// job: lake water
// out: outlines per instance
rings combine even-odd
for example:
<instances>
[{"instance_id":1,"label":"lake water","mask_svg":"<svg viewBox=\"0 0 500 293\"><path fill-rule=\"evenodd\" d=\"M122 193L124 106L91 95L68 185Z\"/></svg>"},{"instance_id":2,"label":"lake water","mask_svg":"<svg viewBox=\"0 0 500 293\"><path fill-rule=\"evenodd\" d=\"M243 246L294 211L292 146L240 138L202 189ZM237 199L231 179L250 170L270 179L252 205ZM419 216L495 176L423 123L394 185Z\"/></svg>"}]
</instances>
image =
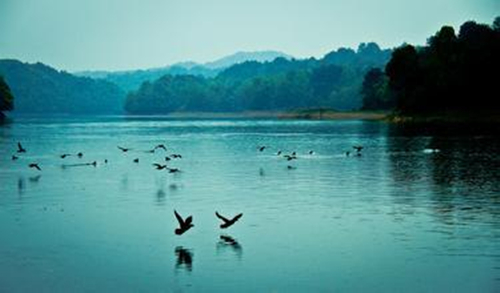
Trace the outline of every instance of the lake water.
<instances>
[{"instance_id":1,"label":"lake water","mask_svg":"<svg viewBox=\"0 0 500 293\"><path fill-rule=\"evenodd\" d=\"M484 129L435 131L397 127L380 122L348 121L216 120L176 120L160 118L89 117L71 118L18 117L13 124L0 126L0 292L210 292L500 292L500 141L498 132ZM174 234L177 223L173 213L174 208L183 216L193 215L195 227L180 237ZM221 230L214 211L231 216L243 211L243 217L229 229ZM182 170L174 174L154 169L153 163L165 163L164 156L178 152L183 158L169 161L168 165ZM275 154L279 150L286 154L297 151L297 160L289 161ZM19 140L28 151L11 161ZM169 151L144 152L163 142ZM359 157L351 147L359 144L365 146ZM42 172L27 167L31 162L39 162ZM84 153L81 159L73 156L62 159L58 155ZM97 161L97 167L75 165ZM126 153L119 150L117 145L133 149ZM256 147L262 145L269 146L262 153Z\"/></svg>"}]
</instances>

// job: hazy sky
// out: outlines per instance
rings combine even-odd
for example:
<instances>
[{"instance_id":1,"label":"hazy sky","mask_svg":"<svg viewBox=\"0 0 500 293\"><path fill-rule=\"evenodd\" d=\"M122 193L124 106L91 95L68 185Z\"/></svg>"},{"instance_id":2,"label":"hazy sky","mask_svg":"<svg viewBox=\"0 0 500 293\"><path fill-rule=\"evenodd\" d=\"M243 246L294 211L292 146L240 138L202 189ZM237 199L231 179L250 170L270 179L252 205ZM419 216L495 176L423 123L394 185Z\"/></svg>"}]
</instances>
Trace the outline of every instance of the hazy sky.
<instances>
[{"instance_id":1,"label":"hazy sky","mask_svg":"<svg viewBox=\"0 0 500 293\"><path fill-rule=\"evenodd\" d=\"M405 42L424 45L427 37L434 33L444 24L452 25L456 28L467 19L490 24L496 15L500 15L500 0L352 0L348 1L332 0L306 0L302 1L284 0L122 0L0 0L0 58L14 58L30 62L40 61L61 69L70 71L90 69L103 69L112 70L154 67L190 60L201 62L210 61L237 51L269 50L279 50L298 57L320 56L341 46L356 47L359 42L375 41L383 47L393 47Z\"/></svg>"}]
</instances>

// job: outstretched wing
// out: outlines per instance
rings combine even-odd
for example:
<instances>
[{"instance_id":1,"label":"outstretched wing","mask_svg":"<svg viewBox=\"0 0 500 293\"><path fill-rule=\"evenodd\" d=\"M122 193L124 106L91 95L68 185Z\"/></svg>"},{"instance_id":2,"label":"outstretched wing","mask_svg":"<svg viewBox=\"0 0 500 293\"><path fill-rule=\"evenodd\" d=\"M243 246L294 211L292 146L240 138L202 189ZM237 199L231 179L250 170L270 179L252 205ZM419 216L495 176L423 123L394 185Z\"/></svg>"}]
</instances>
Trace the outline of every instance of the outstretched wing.
<instances>
[{"instance_id":1,"label":"outstretched wing","mask_svg":"<svg viewBox=\"0 0 500 293\"><path fill-rule=\"evenodd\" d=\"M19 141L17 145L18 145L18 150L21 151L23 149L21 144Z\"/></svg>"},{"instance_id":2,"label":"outstretched wing","mask_svg":"<svg viewBox=\"0 0 500 293\"><path fill-rule=\"evenodd\" d=\"M225 222L225 223L230 222L230 220L221 215L216 211L215 213L218 218Z\"/></svg>"},{"instance_id":3,"label":"outstretched wing","mask_svg":"<svg viewBox=\"0 0 500 293\"><path fill-rule=\"evenodd\" d=\"M174 213L178 222L180 223L178 224L182 227L185 223L181 216L175 211L177 210L174 210Z\"/></svg>"},{"instance_id":4,"label":"outstretched wing","mask_svg":"<svg viewBox=\"0 0 500 293\"><path fill-rule=\"evenodd\" d=\"M231 220L234 222L235 222L241 218L243 214L241 213L237 215Z\"/></svg>"},{"instance_id":5,"label":"outstretched wing","mask_svg":"<svg viewBox=\"0 0 500 293\"><path fill-rule=\"evenodd\" d=\"M153 163L152 165L158 168L162 167L163 166L157 163Z\"/></svg>"},{"instance_id":6,"label":"outstretched wing","mask_svg":"<svg viewBox=\"0 0 500 293\"><path fill-rule=\"evenodd\" d=\"M194 217L190 216L188 217L187 217L184 223L184 224L188 226L192 223L193 219L193 218Z\"/></svg>"}]
</instances>

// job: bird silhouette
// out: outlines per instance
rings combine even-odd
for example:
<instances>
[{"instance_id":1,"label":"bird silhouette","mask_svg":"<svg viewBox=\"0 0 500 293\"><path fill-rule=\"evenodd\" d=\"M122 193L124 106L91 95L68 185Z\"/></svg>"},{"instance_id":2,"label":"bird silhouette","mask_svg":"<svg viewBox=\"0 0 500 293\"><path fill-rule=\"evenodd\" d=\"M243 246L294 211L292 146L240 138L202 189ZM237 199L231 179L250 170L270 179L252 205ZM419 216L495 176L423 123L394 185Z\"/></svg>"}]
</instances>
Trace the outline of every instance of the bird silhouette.
<instances>
[{"instance_id":1,"label":"bird silhouette","mask_svg":"<svg viewBox=\"0 0 500 293\"><path fill-rule=\"evenodd\" d=\"M20 153L26 153L26 149L23 148L20 142L17 143L18 148L17 152Z\"/></svg>"},{"instance_id":2,"label":"bird silhouette","mask_svg":"<svg viewBox=\"0 0 500 293\"><path fill-rule=\"evenodd\" d=\"M353 148L354 149L358 152L360 152L364 147L360 145L357 145L353 146Z\"/></svg>"},{"instance_id":3,"label":"bird silhouette","mask_svg":"<svg viewBox=\"0 0 500 293\"><path fill-rule=\"evenodd\" d=\"M314 153L313 149L312 151L311 149L309 152L309 155L313 155Z\"/></svg>"},{"instance_id":4,"label":"bird silhouette","mask_svg":"<svg viewBox=\"0 0 500 293\"><path fill-rule=\"evenodd\" d=\"M282 152L283 151L279 150L276 155L279 156L280 156Z\"/></svg>"},{"instance_id":5,"label":"bird silhouette","mask_svg":"<svg viewBox=\"0 0 500 293\"><path fill-rule=\"evenodd\" d=\"M171 158L167 156L166 158L165 156L165 161L170 161L171 159Z\"/></svg>"},{"instance_id":6,"label":"bird silhouette","mask_svg":"<svg viewBox=\"0 0 500 293\"><path fill-rule=\"evenodd\" d=\"M153 166L155 166L157 170L162 170L167 168L167 165L161 165L157 163L154 163Z\"/></svg>"},{"instance_id":7,"label":"bird silhouette","mask_svg":"<svg viewBox=\"0 0 500 293\"><path fill-rule=\"evenodd\" d=\"M176 235L181 235L191 228L195 226L192 224L193 218L192 216L188 216L185 220L174 210L174 213L178 222L179 222L179 228L175 229L175 231L174 231Z\"/></svg>"},{"instance_id":8,"label":"bird silhouette","mask_svg":"<svg viewBox=\"0 0 500 293\"><path fill-rule=\"evenodd\" d=\"M64 154L60 155L60 158L64 159L65 158L69 156L71 156L71 154Z\"/></svg>"},{"instance_id":9,"label":"bird silhouette","mask_svg":"<svg viewBox=\"0 0 500 293\"><path fill-rule=\"evenodd\" d=\"M171 153L170 158L175 159L179 158L180 160L182 157L182 155L178 154L172 154Z\"/></svg>"},{"instance_id":10,"label":"bird silhouette","mask_svg":"<svg viewBox=\"0 0 500 293\"><path fill-rule=\"evenodd\" d=\"M139 159L137 158L132 161L135 163L139 163Z\"/></svg>"},{"instance_id":11,"label":"bird silhouette","mask_svg":"<svg viewBox=\"0 0 500 293\"><path fill-rule=\"evenodd\" d=\"M39 171L41 171L41 169L37 163L32 163L27 166L30 168L34 168L38 170Z\"/></svg>"},{"instance_id":12,"label":"bird silhouette","mask_svg":"<svg viewBox=\"0 0 500 293\"><path fill-rule=\"evenodd\" d=\"M163 149L165 151L167 151L167 149L165 145L163 144L159 144L155 146L154 149L154 150L162 148L160 149Z\"/></svg>"},{"instance_id":13,"label":"bird silhouette","mask_svg":"<svg viewBox=\"0 0 500 293\"><path fill-rule=\"evenodd\" d=\"M218 218L222 220L223 222L220 226L220 228L224 229L229 227L231 226L242 217L243 214L241 213L237 215L231 219L227 219L227 218L221 215L216 211L215 214Z\"/></svg>"},{"instance_id":14,"label":"bird silhouette","mask_svg":"<svg viewBox=\"0 0 500 293\"><path fill-rule=\"evenodd\" d=\"M266 146L259 146L258 148L260 152L262 152L268 147Z\"/></svg>"},{"instance_id":15,"label":"bird silhouette","mask_svg":"<svg viewBox=\"0 0 500 293\"><path fill-rule=\"evenodd\" d=\"M83 153L81 152L80 151L77 155L78 158L82 158L83 157Z\"/></svg>"},{"instance_id":16,"label":"bird silhouette","mask_svg":"<svg viewBox=\"0 0 500 293\"><path fill-rule=\"evenodd\" d=\"M296 167L289 165L287 167L288 170L295 170L296 168Z\"/></svg>"},{"instance_id":17,"label":"bird silhouette","mask_svg":"<svg viewBox=\"0 0 500 293\"><path fill-rule=\"evenodd\" d=\"M167 168L170 174L171 173L176 173L180 172L180 169L176 168Z\"/></svg>"},{"instance_id":18,"label":"bird silhouette","mask_svg":"<svg viewBox=\"0 0 500 293\"><path fill-rule=\"evenodd\" d=\"M129 148L125 148L123 147L117 146L117 148L124 152L128 152L130 149Z\"/></svg>"},{"instance_id":19,"label":"bird silhouette","mask_svg":"<svg viewBox=\"0 0 500 293\"><path fill-rule=\"evenodd\" d=\"M20 158L18 156L12 155L12 160L16 160Z\"/></svg>"},{"instance_id":20,"label":"bird silhouette","mask_svg":"<svg viewBox=\"0 0 500 293\"><path fill-rule=\"evenodd\" d=\"M285 158L288 160L286 161L290 161L296 159L298 158L294 155L284 155L284 159Z\"/></svg>"}]
</instances>

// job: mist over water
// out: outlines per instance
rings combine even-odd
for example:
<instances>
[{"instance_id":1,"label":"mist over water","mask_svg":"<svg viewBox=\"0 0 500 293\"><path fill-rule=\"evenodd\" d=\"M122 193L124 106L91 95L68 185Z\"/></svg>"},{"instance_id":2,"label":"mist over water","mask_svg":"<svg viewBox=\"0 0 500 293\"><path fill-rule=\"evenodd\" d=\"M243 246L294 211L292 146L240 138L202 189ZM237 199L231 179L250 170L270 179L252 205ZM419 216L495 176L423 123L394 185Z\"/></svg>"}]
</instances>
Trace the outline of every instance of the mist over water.
<instances>
[{"instance_id":1,"label":"mist over water","mask_svg":"<svg viewBox=\"0 0 500 293\"><path fill-rule=\"evenodd\" d=\"M2 126L0 132L0 291L13 292L107 291L134 292L155 291L304 292L317 291L424 292L494 292L500 290L500 141L498 132L483 129L446 131L402 128L378 122L348 121L216 120L176 120L157 117L61 117L57 118L17 117L15 123ZM173 212L174 208L183 216L193 215L194 227L181 236L173 234L177 224ZM214 211L230 217L242 212L243 218L226 230L221 230ZM152 163L167 164L182 171L174 174L153 168ZM11 160L19 140L28 151L15 161ZM297 160L289 161L275 154L279 149L285 154L297 152ZM145 152L163 142L169 151ZM59 158L61 154L83 152L83 157ZM31 162L39 162L42 172L27 168ZM172 153L182 154L182 159L163 160ZM358 157L352 145L364 145ZM116 146L129 147L130 151L123 153ZM95 161L98 166L80 165ZM269 146L261 153L256 147Z\"/></svg>"}]
</instances>

